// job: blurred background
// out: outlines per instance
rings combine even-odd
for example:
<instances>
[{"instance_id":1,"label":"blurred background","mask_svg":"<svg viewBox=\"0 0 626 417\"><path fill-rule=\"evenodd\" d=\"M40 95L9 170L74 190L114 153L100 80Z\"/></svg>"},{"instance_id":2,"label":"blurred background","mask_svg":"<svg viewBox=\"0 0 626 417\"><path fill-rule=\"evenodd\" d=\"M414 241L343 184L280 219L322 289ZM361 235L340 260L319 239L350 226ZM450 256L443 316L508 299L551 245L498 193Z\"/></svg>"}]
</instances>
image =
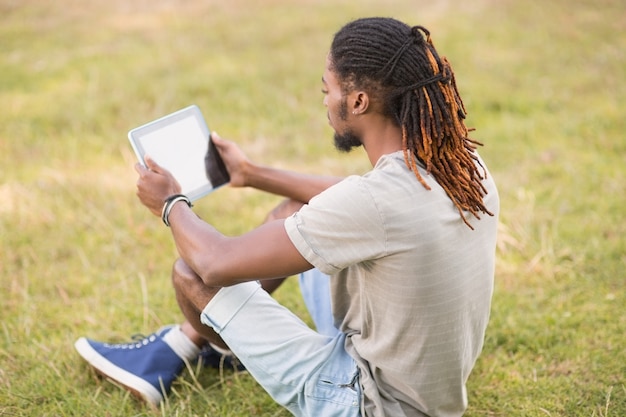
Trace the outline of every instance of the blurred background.
<instances>
[{"instance_id":1,"label":"blurred background","mask_svg":"<svg viewBox=\"0 0 626 417\"><path fill-rule=\"evenodd\" d=\"M626 5L620 0L559 0L547 1L479 0L468 2L410 0L385 1L268 0L194 1L0 0L0 288L0 416L153 415L124 391L98 378L75 354L72 343L80 336L124 342L134 333L150 333L162 325L181 321L168 277L176 253L167 229L135 197L134 157L126 136L130 129L191 104L200 106L210 128L239 143L253 161L306 172L342 175L366 172L371 167L361 151L346 155L335 152L323 105L320 80L332 35L345 23L360 16L387 16L429 28L438 51L451 61L476 139L486 144L480 151L497 182L502 202L495 296L484 351L469 382L469 416L626 416L626 314L625 285L626 121ZM181 416L287 416L250 377L190 367L158 413ZM240 234L259 224L278 198L255 191L223 188L197 202L195 211L225 234ZM295 283L289 283L276 294L280 301L306 318Z\"/></svg>"}]
</instances>

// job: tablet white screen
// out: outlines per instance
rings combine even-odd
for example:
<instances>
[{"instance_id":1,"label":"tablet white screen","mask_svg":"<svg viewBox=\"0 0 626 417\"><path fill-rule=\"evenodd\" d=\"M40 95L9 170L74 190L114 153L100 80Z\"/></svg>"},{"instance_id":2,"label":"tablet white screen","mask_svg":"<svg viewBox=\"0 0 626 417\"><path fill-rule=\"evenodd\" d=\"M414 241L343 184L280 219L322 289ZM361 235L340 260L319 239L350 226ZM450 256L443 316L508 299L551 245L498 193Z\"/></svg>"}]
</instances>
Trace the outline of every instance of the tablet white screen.
<instances>
[{"instance_id":1,"label":"tablet white screen","mask_svg":"<svg viewBox=\"0 0 626 417\"><path fill-rule=\"evenodd\" d=\"M146 155L150 157L173 174L179 182L184 193L188 193L205 185L207 181L205 170L204 156L207 152L208 144L208 138L204 137L203 132L197 121L194 117L188 117L139 138L142 147ZM185 140L185 145L180 147L180 140Z\"/></svg>"},{"instance_id":2,"label":"tablet white screen","mask_svg":"<svg viewBox=\"0 0 626 417\"><path fill-rule=\"evenodd\" d=\"M193 201L226 184L229 180L228 172L217 150L211 141L208 127L205 122L200 110L196 105L193 105L131 130L128 135L130 141L140 163L145 164L145 155L149 156L158 164L171 172L181 186L181 192L186 195Z\"/></svg>"}]
</instances>

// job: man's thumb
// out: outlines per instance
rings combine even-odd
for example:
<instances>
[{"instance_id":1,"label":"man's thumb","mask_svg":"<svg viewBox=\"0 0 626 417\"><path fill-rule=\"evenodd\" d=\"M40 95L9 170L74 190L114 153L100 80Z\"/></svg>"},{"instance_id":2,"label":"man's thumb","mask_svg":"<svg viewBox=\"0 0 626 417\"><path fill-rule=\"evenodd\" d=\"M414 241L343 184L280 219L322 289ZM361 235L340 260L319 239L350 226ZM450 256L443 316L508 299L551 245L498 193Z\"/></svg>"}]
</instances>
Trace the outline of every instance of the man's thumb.
<instances>
[{"instance_id":1,"label":"man's thumb","mask_svg":"<svg viewBox=\"0 0 626 417\"><path fill-rule=\"evenodd\" d=\"M145 155L144 160L147 168L152 171L156 172L160 171L160 167L149 155Z\"/></svg>"}]
</instances>

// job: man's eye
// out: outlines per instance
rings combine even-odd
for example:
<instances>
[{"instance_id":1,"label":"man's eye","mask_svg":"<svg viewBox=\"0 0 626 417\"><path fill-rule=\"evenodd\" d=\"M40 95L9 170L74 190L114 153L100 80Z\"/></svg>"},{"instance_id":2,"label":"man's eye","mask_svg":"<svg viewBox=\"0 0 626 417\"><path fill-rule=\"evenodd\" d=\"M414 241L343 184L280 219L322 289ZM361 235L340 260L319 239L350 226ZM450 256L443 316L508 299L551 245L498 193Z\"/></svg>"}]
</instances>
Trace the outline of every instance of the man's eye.
<instances>
[{"instance_id":1,"label":"man's eye","mask_svg":"<svg viewBox=\"0 0 626 417\"><path fill-rule=\"evenodd\" d=\"M328 93L328 91L324 89L321 90L322 94L327 95Z\"/></svg>"}]
</instances>

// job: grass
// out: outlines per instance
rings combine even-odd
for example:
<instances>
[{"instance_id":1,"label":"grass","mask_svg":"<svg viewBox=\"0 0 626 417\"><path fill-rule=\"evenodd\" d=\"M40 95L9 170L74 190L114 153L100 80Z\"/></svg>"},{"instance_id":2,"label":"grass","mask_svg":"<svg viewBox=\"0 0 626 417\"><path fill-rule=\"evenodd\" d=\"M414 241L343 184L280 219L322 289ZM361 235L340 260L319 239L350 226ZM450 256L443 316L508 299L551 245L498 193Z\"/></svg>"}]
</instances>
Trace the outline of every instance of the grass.
<instances>
[{"instance_id":1,"label":"grass","mask_svg":"<svg viewBox=\"0 0 626 417\"><path fill-rule=\"evenodd\" d=\"M477 1L461 6L450 2L400 1L293 1L167 2L0 0L0 104L0 271L2 327L0 333L0 416L154 415L183 416L287 416L249 376L189 368L166 403L155 413L89 370L73 350L74 339L83 335L115 342L181 319L169 283L169 270L176 254L167 230L137 202L134 192L133 156L125 136L128 129L192 103L200 105L211 128L239 142L252 159L282 167L343 175L369 169L363 154L338 155L333 151L319 92L324 59L332 35L346 20L367 15L388 15L430 28L437 48L452 61L476 137L487 145L481 151L499 185L502 208L495 295L485 348L470 379L468 416L565 416L614 417L626 415L626 237L626 142L624 138L626 104L626 8L619 0ZM228 234L242 233L257 224L278 199L255 191L223 189L197 203L196 212ZM279 300L304 315L294 281L277 292Z\"/></svg>"}]
</instances>

